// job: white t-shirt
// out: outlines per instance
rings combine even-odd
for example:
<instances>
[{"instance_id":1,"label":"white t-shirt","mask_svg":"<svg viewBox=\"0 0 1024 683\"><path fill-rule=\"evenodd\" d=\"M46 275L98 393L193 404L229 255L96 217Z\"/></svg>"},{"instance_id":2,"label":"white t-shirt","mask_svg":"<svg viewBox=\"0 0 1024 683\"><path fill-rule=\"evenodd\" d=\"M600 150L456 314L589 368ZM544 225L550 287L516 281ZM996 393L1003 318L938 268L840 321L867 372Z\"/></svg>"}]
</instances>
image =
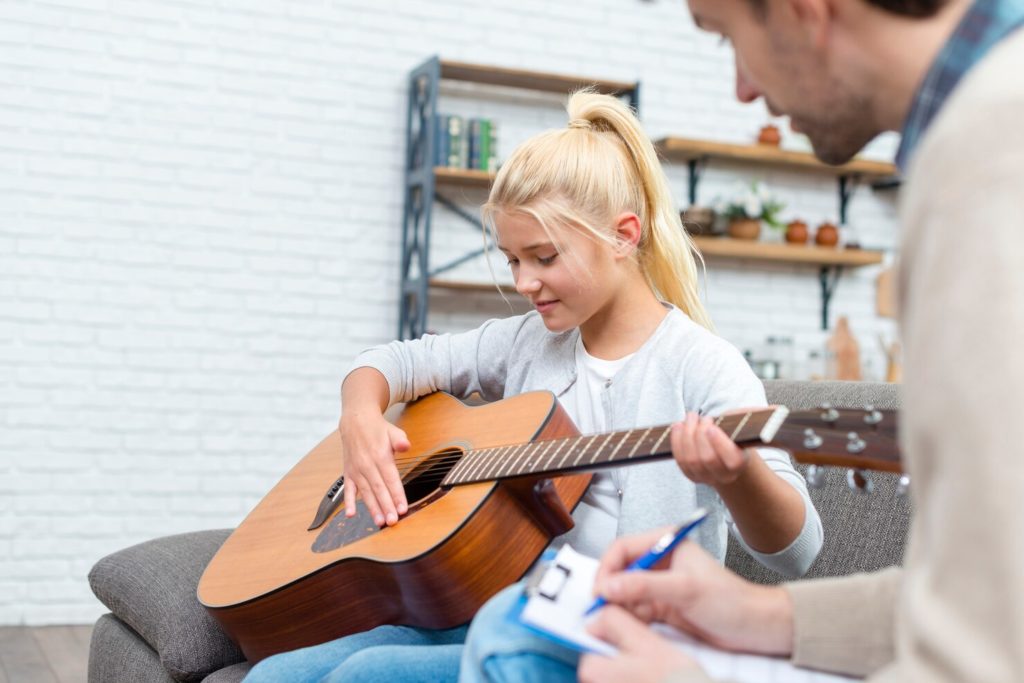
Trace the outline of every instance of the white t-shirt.
<instances>
[{"instance_id":1,"label":"white t-shirt","mask_svg":"<svg viewBox=\"0 0 1024 683\"><path fill-rule=\"evenodd\" d=\"M623 487L629 470L625 466L597 472L573 515L577 525L563 537L578 551L598 556L615 540ZM608 417L601 399L614 380L615 375L632 357L634 353L615 360L598 359L587 352L580 335L577 339L575 354L577 381L558 399L583 435L610 431Z\"/></svg>"}]
</instances>

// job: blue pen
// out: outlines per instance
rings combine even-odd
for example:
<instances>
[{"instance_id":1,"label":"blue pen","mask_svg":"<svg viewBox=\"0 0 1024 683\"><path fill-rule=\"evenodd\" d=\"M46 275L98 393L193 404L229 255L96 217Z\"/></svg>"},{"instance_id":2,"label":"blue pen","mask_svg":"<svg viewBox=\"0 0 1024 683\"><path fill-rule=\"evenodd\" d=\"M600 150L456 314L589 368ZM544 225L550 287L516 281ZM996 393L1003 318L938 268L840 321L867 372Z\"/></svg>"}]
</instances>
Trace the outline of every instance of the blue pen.
<instances>
[{"instance_id":1,"label":"blue pen","mask_svg":"<svg viewBox=\"0 0 1024 683\"><path fill-rule=\"evenodd\" d=\"M651 549L628 566L626 571L647 570L655 564L663 557L674 549L685 537L705 519L708 513L705 508L698 508L691 517L679 525L676 529L665 534L659 539ZM606 600L602 596L598 596L588 609L584 612L584 616L588 616L606 604Z\"/></svg>"}]
</instances>

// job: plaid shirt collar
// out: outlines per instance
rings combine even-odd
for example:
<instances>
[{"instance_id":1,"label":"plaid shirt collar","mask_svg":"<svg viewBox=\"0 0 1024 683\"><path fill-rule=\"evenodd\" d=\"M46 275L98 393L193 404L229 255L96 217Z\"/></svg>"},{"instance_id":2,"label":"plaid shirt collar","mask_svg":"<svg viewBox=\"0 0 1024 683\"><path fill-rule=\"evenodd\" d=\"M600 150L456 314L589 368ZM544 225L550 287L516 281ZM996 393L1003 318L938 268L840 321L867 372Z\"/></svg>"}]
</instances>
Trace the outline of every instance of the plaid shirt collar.
<instances>
[{"instance_id":1,"label":"plaid shirt collar","mask_svg":"<svg viewBox=\"0 0 1024 683\"><path fill-rule=\"evenodd\" d=\"M1024 24L1024 0L977 0L969 9L935 60L918 90L902 130L902 138L896 157L896 165L904 171L920 139L961 79L999 41L1016 28Z\"/></svg>"}]
</instances>

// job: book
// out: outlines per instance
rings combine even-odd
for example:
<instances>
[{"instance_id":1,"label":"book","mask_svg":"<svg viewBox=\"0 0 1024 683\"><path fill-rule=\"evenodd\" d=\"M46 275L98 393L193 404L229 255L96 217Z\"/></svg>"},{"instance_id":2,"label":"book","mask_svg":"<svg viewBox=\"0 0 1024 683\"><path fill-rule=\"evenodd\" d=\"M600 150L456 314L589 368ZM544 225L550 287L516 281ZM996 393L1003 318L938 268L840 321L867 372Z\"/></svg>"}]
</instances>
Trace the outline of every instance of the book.
<instances>
[{"instance_id":1,"label":"book","mask_svg":"<svg viewBox=\"0 0 1024 683\"><path fill-rule=\"evenodd\" d=\"M488 172L497 170L497 129L496 122L487 118L474 118L469 121L468 155L469 159L469 168Z\"/></svg>"},{"instance_id":2,"label":"book","mask_svg":"<svg viewBox=\"0 0 1024 683\"><path fill-rule=\"evenodd\" d=\"M468 160L467 155L467 137L464 130L465 124L463 117L458 115L442 114L436 114L434 121L434 153L432 162L434 166L454 168L466 168Z\"/></svg>"},{"instance_id":3,"label":"book","mask_svg":"<svg viewBox=\"0 0 1024 683\"><path fill-rule=\"evenodd\" d=\"M531 574L524 597L517 607L519 621L536 633L577 651L613 655L618 651L613 646L596 638L586 630L587 618L583 615L594 600L592 589L599 561L575 551L567 544L550 561L539 563ZM653 628L695 660L712 679L740 683L850 683L859 679L800 668L784 659L759 655L727 652L702 643L666 624L654 624Z\"/></svg>"}]
</instances>

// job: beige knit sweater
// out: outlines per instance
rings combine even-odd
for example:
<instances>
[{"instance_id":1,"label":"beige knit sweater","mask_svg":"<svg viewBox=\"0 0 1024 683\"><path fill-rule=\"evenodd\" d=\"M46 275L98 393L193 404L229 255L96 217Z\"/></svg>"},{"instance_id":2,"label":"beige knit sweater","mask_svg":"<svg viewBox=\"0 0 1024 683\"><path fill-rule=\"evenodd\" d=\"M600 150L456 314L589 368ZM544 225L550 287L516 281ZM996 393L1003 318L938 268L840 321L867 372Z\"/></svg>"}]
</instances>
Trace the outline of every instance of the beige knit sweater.
<instances>
[{"instance_id":1,"label":"beige knit sweater","mask_svg":"<svg viewBox=\"0 0 1024 683\"><path fill-rule=\"evenodd\" d=\"M901 324L906 353L901 441L912 480L915 514L904 568L870 575L787 584L795 605L794 661L801 665L869 677L871 683L907 682L952 683L1021 683L1024 679L1024 441L1016 431L1024 426L1024 31L1018 31L995 47L960 83L923 139L910 168L902 202ZM670 679L676 683L708 680L702 673L681 671Z\"/></svg>"}]
</instances>

